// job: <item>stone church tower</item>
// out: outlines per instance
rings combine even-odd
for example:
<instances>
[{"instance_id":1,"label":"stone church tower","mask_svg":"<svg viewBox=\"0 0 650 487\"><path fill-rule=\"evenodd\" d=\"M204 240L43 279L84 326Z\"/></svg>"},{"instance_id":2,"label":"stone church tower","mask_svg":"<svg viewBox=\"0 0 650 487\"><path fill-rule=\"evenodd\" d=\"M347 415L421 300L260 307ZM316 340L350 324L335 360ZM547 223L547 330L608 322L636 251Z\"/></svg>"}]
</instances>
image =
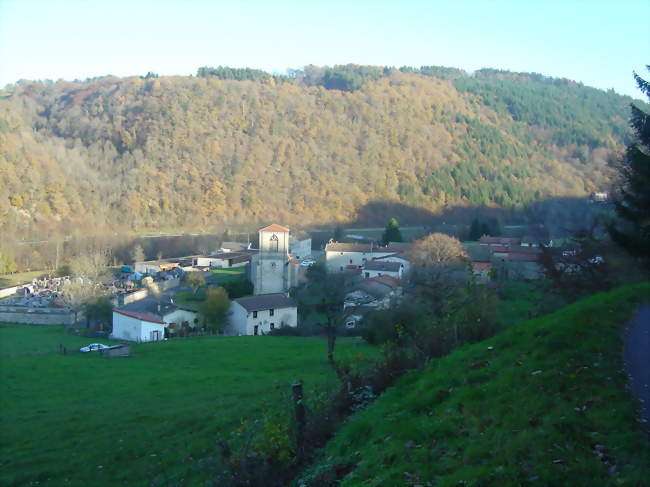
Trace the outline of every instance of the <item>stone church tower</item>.
<instances>
[{"instance_id":1,"label":"stone church tower","mask_svg":"<svg viewBox=\"0 0 650 487\"><path fill-rule=\"evenodd\" d=\"M297 284L297 273L298 267L297 263L292 261L289 254L289 229L275 223L259 230L259 254L253 256L251 264L251 274L255 295L279 293L287 293L289 289Z\"/></svg>"}]
</instances>

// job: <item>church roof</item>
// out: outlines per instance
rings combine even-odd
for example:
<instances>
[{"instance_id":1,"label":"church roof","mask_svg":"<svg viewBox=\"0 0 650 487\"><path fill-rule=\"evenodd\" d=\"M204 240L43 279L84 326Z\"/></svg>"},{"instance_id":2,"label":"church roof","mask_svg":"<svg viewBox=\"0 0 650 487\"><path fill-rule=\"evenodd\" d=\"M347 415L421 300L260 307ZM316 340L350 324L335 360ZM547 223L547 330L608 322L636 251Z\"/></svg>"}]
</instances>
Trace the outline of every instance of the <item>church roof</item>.
<instances>
[{"instance_id":1,"label":"church roof","mask_svg":"<svg viewBox=\"0 0 650 487\"><path fill-rule=\"evenodd\" d=\"M289 232L290 230L289 228L276 224L272 224L259 230L261 232Z\"/></svg>"}]
</instances>

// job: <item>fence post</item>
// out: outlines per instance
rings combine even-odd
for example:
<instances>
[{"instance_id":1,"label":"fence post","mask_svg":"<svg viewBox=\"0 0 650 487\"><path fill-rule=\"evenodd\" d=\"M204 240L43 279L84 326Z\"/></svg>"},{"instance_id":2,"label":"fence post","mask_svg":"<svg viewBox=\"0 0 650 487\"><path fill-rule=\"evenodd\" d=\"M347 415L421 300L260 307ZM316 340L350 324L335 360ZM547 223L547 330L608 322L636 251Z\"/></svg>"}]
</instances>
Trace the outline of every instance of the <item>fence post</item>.
<instances>
[{"instance_id":1,"label":"fence post","mask_svg":"<svg viewBox=\"0 0 650 487\"><path fill-rule=\"evenodd\" d=\"M303 385L301 380L300 380L292 384L292 389L294 406L296 421L296 456L299 464L304 460L305 448L304 444L305 428L305 408L303 402Z\"/></svg>"}]
</instances>

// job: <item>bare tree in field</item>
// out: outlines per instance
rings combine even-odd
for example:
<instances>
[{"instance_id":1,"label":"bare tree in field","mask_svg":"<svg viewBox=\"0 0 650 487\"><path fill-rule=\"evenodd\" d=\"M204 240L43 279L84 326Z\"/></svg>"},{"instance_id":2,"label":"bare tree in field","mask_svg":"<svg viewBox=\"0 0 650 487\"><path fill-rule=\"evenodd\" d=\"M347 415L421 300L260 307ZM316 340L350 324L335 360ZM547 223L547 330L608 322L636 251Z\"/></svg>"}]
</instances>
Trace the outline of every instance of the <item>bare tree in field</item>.
<instances>
[{"instance_id":1,"label":"bare tree in field","mask_svg":"<svg viewBox=\"0 0 650 487\"><path fill-rule=\"evenodd\" d=\"M70 261L70 268L73 274L77 276L84 276L95 282L111 279L110 273L108 269L111 259L111 251L108 249L102 249L90 253L81 255Z\"/></svg>"}]
</instances>

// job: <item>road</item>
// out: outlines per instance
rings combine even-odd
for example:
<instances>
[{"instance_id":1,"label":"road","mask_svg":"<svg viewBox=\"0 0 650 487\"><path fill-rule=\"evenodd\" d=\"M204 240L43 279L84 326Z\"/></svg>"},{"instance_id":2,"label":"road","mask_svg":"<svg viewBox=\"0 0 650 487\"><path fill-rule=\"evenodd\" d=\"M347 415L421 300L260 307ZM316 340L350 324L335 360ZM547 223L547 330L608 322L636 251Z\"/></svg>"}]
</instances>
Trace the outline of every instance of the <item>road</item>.
<instances>
[{"instance_id":1,"label":"road","mask_svg":"<svg viewBox=\"0 0 650 487\"><path fill-rule=\"evenodd\" d=\"M625 338L625 348L624 353L627 370L631 378L631 386L634 394L642 404L641 413L645 421L645 428L650 433L650 305L645 305L638 308L635 315L628 325Z\"/></svg>"}]
</instances>

